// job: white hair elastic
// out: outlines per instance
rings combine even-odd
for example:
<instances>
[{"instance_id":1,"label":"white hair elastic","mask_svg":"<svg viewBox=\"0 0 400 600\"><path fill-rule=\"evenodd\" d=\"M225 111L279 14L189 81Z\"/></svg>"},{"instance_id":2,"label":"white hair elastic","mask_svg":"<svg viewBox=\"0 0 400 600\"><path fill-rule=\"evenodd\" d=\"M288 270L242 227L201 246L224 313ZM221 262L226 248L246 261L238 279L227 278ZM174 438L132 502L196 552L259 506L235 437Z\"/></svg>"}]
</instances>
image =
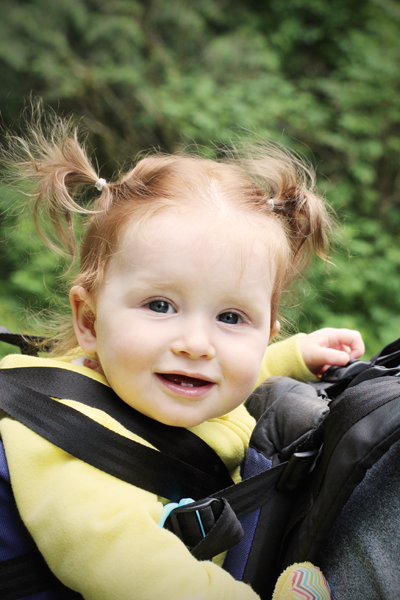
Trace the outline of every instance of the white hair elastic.
<instances>
[{"instance_id":1,"label":"white hair elastic","mask_svg":"<svg viewBox=\"0 0 400 600\"><path fill-rule=\"evenodd\" d=\"M102 191L103 188L106 183L107 183L105 179L101 178L99 178L94 185L95 185L96 189L100 191Z\"/></svg>"},{"instance_id":2,"label":"white hair elastic","mask_svg":"<svg viewBox=\"0 0 400 600\"><path fill-rule=\"evenodd\" d=\"M270 205L272 210L274 210L274 208L275 204L273 199L269 199L268 201L267 199L267 204Z\"/></svg>"}]
</instances>

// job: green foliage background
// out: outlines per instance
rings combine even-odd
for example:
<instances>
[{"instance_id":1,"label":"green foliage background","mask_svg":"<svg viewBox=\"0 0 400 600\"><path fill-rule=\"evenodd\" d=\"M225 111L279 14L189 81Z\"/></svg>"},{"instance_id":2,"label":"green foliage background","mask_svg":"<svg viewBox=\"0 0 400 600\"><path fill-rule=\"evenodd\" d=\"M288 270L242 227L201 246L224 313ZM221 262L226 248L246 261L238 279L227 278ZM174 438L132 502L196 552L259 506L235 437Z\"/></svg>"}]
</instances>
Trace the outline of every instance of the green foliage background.
<instances>
[{"instance_id":1,"label":"green foliage background","mask_svg":"<svg viewBox=\"0 0 400 600\"><path fill-rule=\"evenodd\" d=\"M88 135L103 177L110 178L119 165L130 162L137 152L156 146L171 152L193 142L209 149L234 137L252 134L281 142L305 154L317 168L319 187L338 214L344 233L338 240L333 267L315 266L307 283L303 283L296 303L302 310L287 313L294 327L306 332L327 325L359 328L366 339L368 356L400 334L400 250L398 242L400 223L400 68L400 6L392 0L206 0L0 0L0 105L4 126L14 125L30 93L66 116L72 112ZM62 264L36 239L30 218L5 213L18 202L11 191L0 187L0 323L17 330L26 307L34 311L61 298Z\"/></svg>"}]
</instances>

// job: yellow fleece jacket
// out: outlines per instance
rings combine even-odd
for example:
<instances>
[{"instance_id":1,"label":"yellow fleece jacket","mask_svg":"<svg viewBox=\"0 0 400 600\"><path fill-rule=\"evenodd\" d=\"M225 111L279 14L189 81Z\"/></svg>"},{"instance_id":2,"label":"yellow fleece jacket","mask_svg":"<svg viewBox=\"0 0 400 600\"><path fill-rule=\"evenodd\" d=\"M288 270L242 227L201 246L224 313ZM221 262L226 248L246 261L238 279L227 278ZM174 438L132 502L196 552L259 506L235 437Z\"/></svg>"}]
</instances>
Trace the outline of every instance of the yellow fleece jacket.
<instances>
[{"instance_id":1,"label":"yellow fleece jacket","mask_svg":"<svg viewBox=\"0 0 400 600\"><path fill-rule=\"evenodd\" d=\"M16 421L2 414L0 429L9 467L12 485L21 517L53 572L65 585L78 592L87 600L219 600L255 600L259 597L249 586L234 579L220 567L221 556L212 561L197 561L175 535L158 526L165 500L96 469L66 453ZM213 419L191 429L211 446L223 460L235 481L239 481L239 466L245 457L255 421L242 405L227 415ZM302 379L313 378L302 360L296 336L267 348L260 374L260 380L273 375L287 375ZM39 366L55 366L79 372L107 384L102 376L87 368L58 359L36 358L11 354L2 361L0 368ZM146 445L151 446L103 412L67 399L62 401L116 432Z\"/></svg>"}]
</instances>

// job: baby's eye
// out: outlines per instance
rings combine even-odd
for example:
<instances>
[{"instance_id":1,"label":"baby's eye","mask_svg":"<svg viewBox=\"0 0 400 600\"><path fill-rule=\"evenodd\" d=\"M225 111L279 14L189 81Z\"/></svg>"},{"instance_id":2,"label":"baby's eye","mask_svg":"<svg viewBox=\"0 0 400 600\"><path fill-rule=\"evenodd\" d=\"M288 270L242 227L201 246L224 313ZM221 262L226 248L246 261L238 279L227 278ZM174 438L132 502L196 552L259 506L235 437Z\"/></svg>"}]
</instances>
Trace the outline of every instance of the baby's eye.
<instances>
[{"instance_id":1,"label":"baby's eye","mask_svg":"<svg viewBox=\"0 0 400 600\"><path fill-rule=\"evenodd\" d=\"M242 317L238 314L234 312L230 311L229 311L219 314L217 318L217 319L223 323L235 325L239 323L242 323L243 321Z\"/></svg>"},{"instance_id":2,"label":"baby's eye","mask_svg":"<svg viewBox=\"0 0 400 600\"><path fill-rule=\"evenodd\" d=\"M151 311L159 313L173 313L176 311L175 310L172 305L168 302L164 300L155 300L148 303L147 306Z\"/></svg>"}]
</instances>

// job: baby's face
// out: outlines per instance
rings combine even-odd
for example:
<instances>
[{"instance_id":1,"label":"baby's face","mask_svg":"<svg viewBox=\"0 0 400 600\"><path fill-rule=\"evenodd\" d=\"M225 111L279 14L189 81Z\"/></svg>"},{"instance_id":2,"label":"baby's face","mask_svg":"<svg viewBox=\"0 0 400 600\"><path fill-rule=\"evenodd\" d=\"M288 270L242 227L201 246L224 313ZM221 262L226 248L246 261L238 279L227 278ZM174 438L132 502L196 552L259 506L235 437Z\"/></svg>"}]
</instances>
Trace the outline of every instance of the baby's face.
<instances>
[{"instance_id":1,"label":"baby's face","mask_svg":"<svg viewBox=\"0 0 400 600\"><path fill-rule=\"evenodd\" d=\"M267 250L255 234L258 227L247 223L225 225L224 221L210 229L210 222L205 216L162 212L154 216L141 227L139 233L128 229L115 256L111 259L106 271L106 278L97 297L94 347L108 382L124 402L148 416L168 425L192 427L206 420L226 414L244 401L255 385L261 361L270 337L270 307L274 271Z\"/></svg>"}]
</instances>

